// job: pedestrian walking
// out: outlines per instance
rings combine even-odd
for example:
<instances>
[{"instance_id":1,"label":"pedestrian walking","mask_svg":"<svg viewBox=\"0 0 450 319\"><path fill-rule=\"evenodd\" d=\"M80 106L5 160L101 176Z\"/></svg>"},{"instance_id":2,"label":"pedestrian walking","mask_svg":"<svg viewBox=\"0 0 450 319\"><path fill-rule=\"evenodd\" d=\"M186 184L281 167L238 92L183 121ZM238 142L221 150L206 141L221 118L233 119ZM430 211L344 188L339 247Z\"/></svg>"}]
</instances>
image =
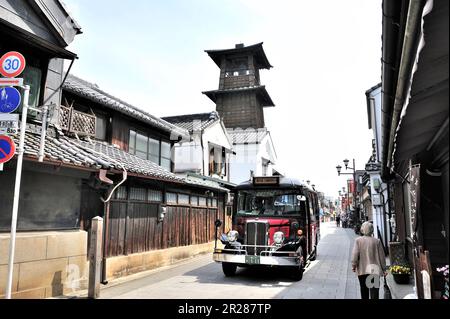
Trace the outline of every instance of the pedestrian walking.
<instances>
[{"instance_id":1,"label":"pedestrian walking","mask_svg":"<svg viewBox=\"0 0 450 319\"><path fill-rule=\"evenodd\" d=\"M337 215L336 218L336 226L339 227L340 227L340 215Z\"/></svg>"},{"instance_id":2,"label":"pedestrian walking","mask_svg":"<svg viewBox=\"0 0 450 319\"><path fill-rule=\"evenodd\" d=\"M360 283L361 297L363 299L379 299L379 295L380 277L385 274L386 263L385 260L385 254L380 240L373 237L374 228L371 222L364 222L361 227L361 232L362 236L356 238L353 249L351 261L353 272L357 272L358 278Z\"/></svg>"}]
</instances>

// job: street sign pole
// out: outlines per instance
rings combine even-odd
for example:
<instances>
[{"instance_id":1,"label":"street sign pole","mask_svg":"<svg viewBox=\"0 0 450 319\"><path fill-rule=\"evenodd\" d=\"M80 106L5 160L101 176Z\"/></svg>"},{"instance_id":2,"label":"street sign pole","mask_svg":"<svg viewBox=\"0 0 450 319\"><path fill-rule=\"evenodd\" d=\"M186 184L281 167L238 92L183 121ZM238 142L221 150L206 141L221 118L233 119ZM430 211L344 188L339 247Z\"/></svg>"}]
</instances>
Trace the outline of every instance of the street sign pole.
<instances>
[{"instance_id":1,"label":"street sign pole","mask_svg":"<svg viewBox=\"0 0 450 319\"><path fill-rule=\"evenodd\" d=\"M24 88L24 93L21 122L19 146L17 150L18 155L16 173L15 186L14 193L12 214L11 225L11 230L9 250L8 275L7 282L5 299L11 299L12 284L15 246L16 236L17 220L19 201L23 159L25 136L27 115L28 111L28 106L30 86L26 85L22 88Z\"/></svg>"}]
</instances>

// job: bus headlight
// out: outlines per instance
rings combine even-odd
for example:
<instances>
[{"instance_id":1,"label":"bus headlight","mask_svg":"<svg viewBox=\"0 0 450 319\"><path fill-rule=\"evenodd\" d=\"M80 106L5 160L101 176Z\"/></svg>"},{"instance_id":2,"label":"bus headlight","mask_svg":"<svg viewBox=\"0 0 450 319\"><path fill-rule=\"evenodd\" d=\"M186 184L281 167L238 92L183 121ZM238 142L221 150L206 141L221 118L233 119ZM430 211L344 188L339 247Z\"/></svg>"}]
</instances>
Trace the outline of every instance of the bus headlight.
<instances>
[{"instance_id":1,"label":"bus headlight","mask_svg":"<svg viewBox=\"0 0 450 319\"><path fill-rule=\"evenodd\" d=\"M282 244L284 240L284 233L280 231L276 232L275 232L273 236L273 242L278 245Z\"/></svg>"},{"instance_id":2,"label":"bus headlight","mask_svg":"<svg viewBox=\"0 0 450 319\"><path fill-rule=\"evenodd\" d=\"M238 232L234 230L230 230L232 231L229 231L227 237L229 242L235 242L237 240L238 236Z\"/></svg>"}]
</instances>

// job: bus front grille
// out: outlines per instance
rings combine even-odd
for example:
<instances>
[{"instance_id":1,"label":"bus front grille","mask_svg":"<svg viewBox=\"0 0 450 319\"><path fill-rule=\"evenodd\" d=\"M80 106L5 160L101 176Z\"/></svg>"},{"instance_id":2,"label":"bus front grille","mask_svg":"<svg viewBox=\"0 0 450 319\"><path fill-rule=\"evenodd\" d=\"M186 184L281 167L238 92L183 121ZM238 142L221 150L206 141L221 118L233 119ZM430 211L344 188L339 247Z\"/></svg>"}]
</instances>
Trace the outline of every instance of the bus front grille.
<instances>
[{"instance_id":1,"label":"bus front grille","mask_svg":"<svg viewBox=\"0 0 450 319\"><path fill-rule=\"evenodd\" d=\"M268 244L267 236L268 230L268 224L264 222L247 222L246 227L246 244L251 246L247 246L247 255L258 255L266 248L262 247L255 247L258 246L264 246ZM256 245L252 247L251 245Z\"/></svg>"}]
</instances>

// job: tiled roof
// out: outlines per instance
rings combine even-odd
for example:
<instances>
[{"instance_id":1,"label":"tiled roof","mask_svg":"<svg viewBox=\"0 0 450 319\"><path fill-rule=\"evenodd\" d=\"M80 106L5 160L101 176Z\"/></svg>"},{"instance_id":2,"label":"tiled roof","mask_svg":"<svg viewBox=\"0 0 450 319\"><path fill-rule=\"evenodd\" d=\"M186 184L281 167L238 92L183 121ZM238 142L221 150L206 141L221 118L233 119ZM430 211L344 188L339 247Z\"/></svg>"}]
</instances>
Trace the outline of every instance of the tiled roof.
<instances>
[{"instance_id":1,"label":"tiled roof","mask_svg":"<svg viewBox=\"0 0 450 319\"><path fill-rule=\"evenodd\" d=\"M214 189L227 192L229 191L228 189L221 186L216 182L193 177L192 176L188 176L184 179L186 183L191 185Z\"/></svg>"},{"instance_id":2,"label":"tiled roof","mask_svg":"<svg viewBox=\"0 0 450 319\"><path fill-rule=\"evenodd\" d=\"M121 170L122 165L127 172L149 177L153 179L172 182L220 191L228 192L228 189L222 187L216 182L190 177L183 178L170 172L158 165L148 160L144 160L136 156L123 151L116 147L104 142L93 141L91 142L79 140L62 135L57 137L47 133L45 145L45 161L60 163L76 167L80 167L91 168L95 170L102 169L114 169ZM25 133L25 156L37 159L38 157L40 141L40 134L28 131ZM17 134L12 136L15 143L19 145L19 135Z\"/></svg>"},{"instance_id":3,"label":"tiled roof","mask_svg":"<svg viewBox=\"0 0 450 319\"><path fill-rule=\"evenodd\" d=\"M220 120L219 114L215 111L208 113L191 114L166 117L162 117L162 119L177 126L189 131L191 133L194 131L200 131L205 129Z\"/></svg>"},{"instance_id":4,"label":"tiled roof","mask_svg":"<svg viewBox=\"0 0 450 319\"><path fill-rule=\"evenodd\" d=\"M248 46L244 46L243 44L239 44L235 46L235 48L228 49L212 50L204 50L213 60L217 65L220 69L221 58L224 56L236 54L241 54L245 52L251 52L253 55L258 67L269 69L273 67L269 62L262 46L264 42L261 42L256 44Z\"/></svg>"},{"instance_id":5,"label":"tiled roof","mask_svg":"<svg viewBox=\"0 0 450 319\"><path fill-rule=\"evenodd\" d=\"M138 120L164 131L172 133L172 132L187 138L189 135L187 131L176 126L168 122L150 114L101 90L96 84L90 83L75 76L69 74L63 85L63 89L71 93L95 102Z\"/></svg>"},{"instance_id":6,"label":"tiled roof","mask_svg":"<svg viewBox=\"0 0 450 319\"><path fill-rule=\"evenodd\" d=\"M103 160L108 160L108 157L120 163L127 171L141 175L149 176L153 178L181 182L182 178L179 177L158 165L148 160L145 160L106 143L94 142L90 143L85 141L77 141L71 140L77 145L81 145L85 149L93 150L99 153L107 155L107 157L102 157ZM119 164L111 163L111 168L121 169Z\"/></svg>"},{"instance_id":7,"label":"tiled roof","mask_svg":"<svg viewBox=\"0 0 450 319\"><path fill-rule=\"evenodd\" d=\"M268 131L265 127L261 129L248 129L244 130L230 129L229 128L228 133L233 144L246 144L244 143L254 144L262 142L262 141L268 133Z\"/></svg>"},{"instance_id":8,"label":"tiled roof","mask_svg":"<svg viewBox=\"0 0 450 319\"><path fill-rule=\"evenodd\" d=\"M129 172L138 174L161 180L183 183L183 179L157 165L150 161L141 159L134 155L128 153L106 143L81 141L65 136L53 137L47 134L45 146L45 160L50 161L61 162L68 165L98 169L116 169L121 170L119 163ZM25 151L24 155L30 157L38 157L40 141L40 135L27 131L25 136ZM16 144L19 145L19 135L14 135L13 138ZM100 155L91 150L98 151ZM108 157L112 158L115 161L111 161Z\"/></svg>"}]
</instances>

